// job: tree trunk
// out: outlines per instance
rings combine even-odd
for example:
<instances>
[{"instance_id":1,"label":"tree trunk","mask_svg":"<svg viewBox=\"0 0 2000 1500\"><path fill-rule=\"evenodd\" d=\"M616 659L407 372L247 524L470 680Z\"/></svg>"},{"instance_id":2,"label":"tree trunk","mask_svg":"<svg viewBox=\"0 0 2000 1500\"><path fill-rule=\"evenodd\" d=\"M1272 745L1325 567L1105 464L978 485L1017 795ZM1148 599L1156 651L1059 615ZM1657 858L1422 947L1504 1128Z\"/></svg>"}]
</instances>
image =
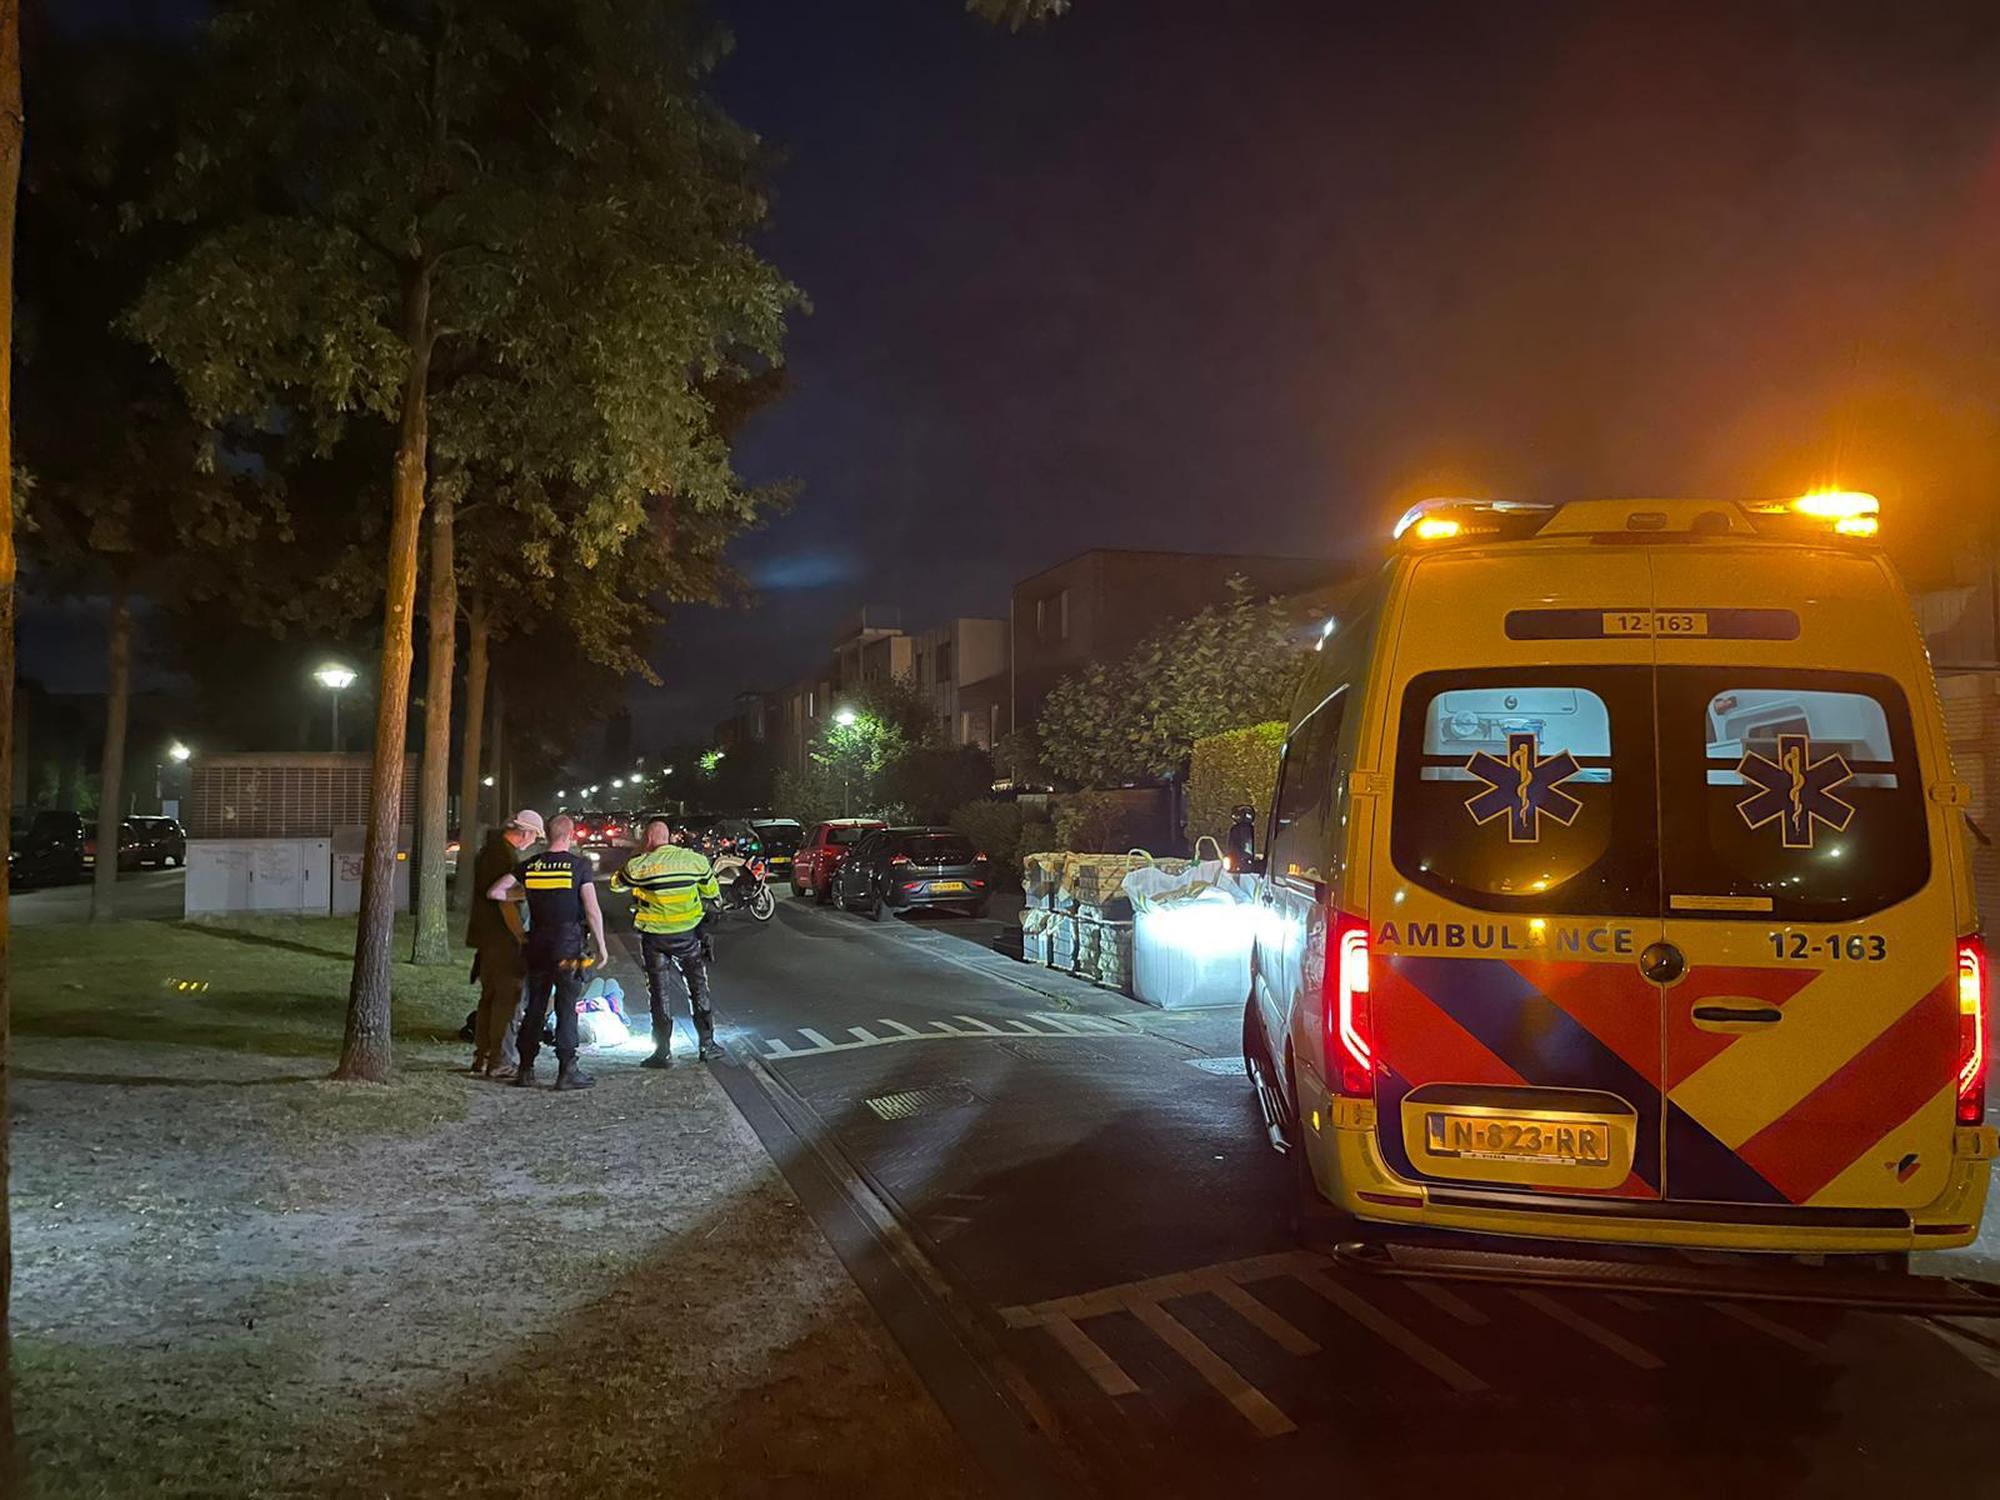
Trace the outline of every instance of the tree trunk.
<instances>
[{"instance_id":1,"label":"tree trunk","mask_svg":"<svg viewBox=\"0 0 2000 1500\"><path fill-rule=\"evenodd\" d=\"M427 382L434 333L430 313L430 269L427 262L411 266L405 274L402 329L409 354L402 395L398 447L392 471L392 514L388 548L382 649L376 687L377 705L357 936L341 1059L333 1077L345 1080L385 1082L392 1072L391 987L395 875L413 650L413 616L427 464Z\"/></svg>"},{"instance_id":2,"label":"tree trunk","mask_svg":"<svg viewBox=\"0 0 2000 1500\"><path fill-rule=\"evenodd\" d=\"M446 965L453 960L447 931L446 846L448 835L448 799L457 606L454 547L454 504L449 485L432 501L428 649L424 747L420 773L416 918L412 960L419 965Z\"/></svg>"},{"instance_id":3,"label":"tree trunk","mask_svg":"<svg viewBox=\"0 0 2000 1500\"><path fill-rule=\"evenodd\" d=\"M463 743L461 753L460 800L461 845L456 878L453 888L453 905L459 912L471 911L473 871L479 850L485 842L487 826L481 795L481 759L486 703L488 667L489 622L484 602L475 595L468 610L468 645Z\"/></svg>"},{"instance_id":4,"label":"tree trunk","mask_svg":"<svg viewBox=\"0 0 2000 1500\"><path fill-rule=\"evenodd\" d=\"M511 816L516 809L507 803L504 792L503 775L505 717L504 710L504 690L497 680L491 684L491 716L488 728L485 781L492 785L484 792L498 822Z\"/></svg>"},{"instance_id":5,"label":"tree trunk","mask_svg":"<svg viewBox=\"0 0 2000 1500\"><path fill-rule=\"evenodd\" d=\"M0 787L9 804L0 810L0 857L6 854L11 825L12 702L14 697L16 560L13 525L11 426L11 324L15 210L23 128L18 0L0 0ZM8 1196L9 1139L8 1073L10 1042L9 951L11 939L5 858L0 858L0 1492L19 1493L21 1478L15 1443L9 1329L12 1260Z\"/></svg>"},{"instance_id":6,"label":"tree trunk","mask_svg":"<svg viewBox=\"0 0 2000 1500\"><path fill-rule=\"evenodd\" d=\"M106 718L101 770L91 911L91 921L109 920L115 916L115 887L119 863L119 836L122 825L121 803L129 708L132 617L129 595L122 583L117 586L108 621Z\"/></svg>"}]
</instances>

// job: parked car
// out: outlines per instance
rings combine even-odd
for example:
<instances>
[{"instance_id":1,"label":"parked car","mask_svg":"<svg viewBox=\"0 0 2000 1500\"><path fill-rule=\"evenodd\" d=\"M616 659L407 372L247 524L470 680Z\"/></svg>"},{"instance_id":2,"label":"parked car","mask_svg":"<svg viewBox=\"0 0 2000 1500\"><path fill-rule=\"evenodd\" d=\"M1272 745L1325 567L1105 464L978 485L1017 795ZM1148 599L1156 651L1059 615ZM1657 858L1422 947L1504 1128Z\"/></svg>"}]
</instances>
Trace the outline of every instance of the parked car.
<instances>
[{"instance_id":1,"label":"parked car","mask_svg":"<svg viewBox=\"0 0 2000 1500\"><path fill-rule=\"evenodd\" d=\"M71 811L45 811L37 813L10 852L10 880L23 887L81 880L94 864L94 841L81 814Z\"/></svg>"},{"instance_id":2,"label":"parked car","mask_svg":"<svg viewBox=\"0 0 2000 1500\"><path fill-rule=\"evenodd\" d=\"M869 833L887 826L880 820L848 818L824 821L813 825L795 855L791 878L793 893L799 896L810 894L822 905L832 898L835 875L845 855Z\"/></svg>"},{"instance_id":3,"label":"parked car","mask_svg":"<svg viewBox=\"0 0 2000 1500\"><path fill-rule=\"evenodd\" d=\"M805 831L798 821L792 819L754 818L749 822L762 846L771 879L790 879Z\"/></svg>"},{"instance_id":4,"label":"parked car","mask_svg":"<svg viewBox=\"0 0 2000 1500\"><path fill-rule=\"evenodd\" d=\"M151 864L164 868L184 865L186 861L186 834L176 818L163 816L135 816L126 820L124 826L126 836L121 838L120 868L136 868Z\"/></svg>"},{"instance_id":5,"label":"parked car","mask_svg":"<svg viewBox=\"0 0 2000 1500\"><path fill-rule=\"evenodd\" d=\"M841 865L836 878L834 900L839 909L861 911L880 921L892 910L947 907L963 910L976 918L986 915L991 889L987 857L967 836L950 827L881 828L865 836Z\"/></svg>"}]
</instances>

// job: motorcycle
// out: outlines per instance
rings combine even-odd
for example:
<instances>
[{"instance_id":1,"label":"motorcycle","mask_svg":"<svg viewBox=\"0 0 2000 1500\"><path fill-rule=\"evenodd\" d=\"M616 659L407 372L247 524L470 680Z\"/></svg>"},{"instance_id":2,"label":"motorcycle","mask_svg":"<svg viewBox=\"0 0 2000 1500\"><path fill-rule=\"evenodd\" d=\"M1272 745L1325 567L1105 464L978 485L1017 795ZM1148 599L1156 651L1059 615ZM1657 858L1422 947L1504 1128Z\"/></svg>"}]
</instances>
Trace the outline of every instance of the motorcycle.
<instances>
[{"instance_id":1,"label":"motorcycle","mask_svg":"<svg viewBox=\"0 0 2000 1500\"><path fill-rule=\"evenodd\" d=\"M721 895L718 905L722 912L745 910L759 923L768 922L775 914L775 897L767 881L768 865L761 854L742 855L727 851L716 856L713 862Z\"/></svg>"}]
</instances>

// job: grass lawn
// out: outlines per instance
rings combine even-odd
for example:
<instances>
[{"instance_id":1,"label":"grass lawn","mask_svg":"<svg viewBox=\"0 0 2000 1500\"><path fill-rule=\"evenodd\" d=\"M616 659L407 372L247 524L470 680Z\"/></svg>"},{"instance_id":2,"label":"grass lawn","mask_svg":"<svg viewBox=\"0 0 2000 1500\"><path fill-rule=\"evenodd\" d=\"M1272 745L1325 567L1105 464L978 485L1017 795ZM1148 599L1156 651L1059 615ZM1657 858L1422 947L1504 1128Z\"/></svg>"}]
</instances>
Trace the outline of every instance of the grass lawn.
<instances>
[{"instance_id":1,"label":"grass lawn","mask_svg":"<svg viewBox=\"0 0 2000 1500\"><path fill-rule=\"evenodd\" d=\"M15 1329L21 1427L34 1497L435 1495L968 1495L958 1444L706 1068L640 1071L641 1047L591 1059L600 1086L584 1095L510 1089L468 1078L458 1029L473 998L464 967L394 970L398 1075L389 1086L334 1084L354 933L352 919L241 919L20 928L14 948Z\"/></svg>"}]
</instances>

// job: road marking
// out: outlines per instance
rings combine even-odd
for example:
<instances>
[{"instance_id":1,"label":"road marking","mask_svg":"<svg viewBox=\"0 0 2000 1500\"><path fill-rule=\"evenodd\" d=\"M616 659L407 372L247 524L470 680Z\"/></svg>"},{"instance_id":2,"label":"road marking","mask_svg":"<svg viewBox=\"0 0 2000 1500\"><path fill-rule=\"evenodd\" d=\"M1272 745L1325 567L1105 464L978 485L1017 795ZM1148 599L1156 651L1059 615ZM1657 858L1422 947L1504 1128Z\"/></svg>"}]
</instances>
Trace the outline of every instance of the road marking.
<instances>
[{"instance_id":1,"label":"road marking","mask_svg":"<svg viewBox=\"0 0 2000 1500\"><path fill-rule=\"evenodd\" d=\"M1115 1397L1136 1394L1140 1388L1113 1359L1070 1319L1055 1317L1042 1325L1107 1395Z\"/></svg>"},{"instance_id":2,"label":"road marking","mask_svg":"<svg viewBox=\"0 0 2000 1500\"><path fill-rule=\"evenodd\" d=\"M1491 1320L1486 1315L1443 1286L1418 1278L1410 1278L1404 1283L1410 1290L1467 1326L1484 1326Z\"/></svg>"},{"instance_id":3,"label":"road marking","mask_svg":"<svg viewBox=\"0 0 2000 1500\"><path fill-rule=\"evenodd\" d=\"M1636 1296L1620 1293L1609 1293L1606 1299L1623 1310L1639 1314L1650 1314L1654 1310L1650 1304Z\"/></svg>"},{"instance_id":4,"label":"road marking","mask_svg":"<svg viewBox=\"0 0 2000 1500\"><path fill-rule=\"evenodd\" d=\"M1735 1303L1716 1301L1708 1304L1715 1311L1801 1352L1809 1354L1824 1354L1827 1348L1822 1342L1780 1322L1766 1317L1752 1309Z\"/></svg>"},{"instance_id":5,"label":"road marking","mask_svg":"<svg viewBox=\"0 0 2000 1500\"><path fill-rule=\"evenodd\" d=\"M1145 1039L1145 1032L1097 1017L1051 1013L1035 1013L1020 1018L1002 1018L1003 1025L996 1025L967 1014L925 1021L923 1029L891 1018L879 1018L872 1024L885 1035L867 1025L846 1028L851 1040L835 1040L817 1029L802 1026L794 1034L803 1041L797 1044L782 1037L747 1038L763 1058L787 1060L910 1042L958 1040L1075 1039L1114 1035Z\"/></svg>"},{"instance_id":6,"label":"road marking","mask_svg":"<svg viewBox=\"0 0 2000 1500\"><path fill-rule=\"evenodd\" d=\"M1184 1358L1265 1437L1296 1430L1292 1421L1239 1373L1161 1306L1163 1300L1209 1292L1288 1352L1301 1357L1318 1352L1319 1346L1274 1310L1242 1290L1242 1283L1276 1278L1325 1266L1325 1258L1311 1251L1274 1253L1188 1272L1179 1272L997 1311L1010 1329L1045 1329L1105 1389L1104 1367L1094 1362L1103 1354L1078 1329L1078 1320L1127 1311ZM1116 1377L1130 1384L1121 1370Z\"/></svg>"},{"instance_id":7,"label":"road marking","mask_svg":"<svg viewBox=\"0 0 2000 1500\"><path fill-rule=\"evenodd\" d=\"M1638 1368L1648 1370L1663 1369L1665 1364L1657 1356L1573 1308L1538 1291L1518 1289L1513 1292L1519 1300Z\"/></svg>"},{"instance_id":8,"label":"road marking","mask_svg":"<svg viewBox=\"0 0 2000 1500\"><path fill-rule=\"evenodd\" d=\"M1256 1388L1250 1385L1238 1371L1156 1302L1138 1302L1129 1310L1167 1345L1175 1350L1265 1438L1296 1432L1296 1425Z\"/></svg>"},{"instance_id":9,"label":"road marking","mask_svg":"<svg viewBox=\"0 0 2000 1500\"><path fill-rule=\"evenodd\" d=\"M1487 1383L1421 1337L1390 1318L1373 1305L1333 1281L1321 1270L1302 1272L1298 1279L1323 1298L1461 1393L1468 1394L1488 1390Z\"/></svg>"},{"instance_id":10,"label":"road marking","mask_svg":"<svg viewBox=\"0 0 2000 1500\"><path fill-rule=\"evenodd\" d=\"M1263 1332L1288 1353L1302 1357L1320 1353L1320 1346L1264 1302L1233 1281L1218 1279L1208 1284L1206 1288L1245 1320Z\"/></svg>"}]
</instances>

